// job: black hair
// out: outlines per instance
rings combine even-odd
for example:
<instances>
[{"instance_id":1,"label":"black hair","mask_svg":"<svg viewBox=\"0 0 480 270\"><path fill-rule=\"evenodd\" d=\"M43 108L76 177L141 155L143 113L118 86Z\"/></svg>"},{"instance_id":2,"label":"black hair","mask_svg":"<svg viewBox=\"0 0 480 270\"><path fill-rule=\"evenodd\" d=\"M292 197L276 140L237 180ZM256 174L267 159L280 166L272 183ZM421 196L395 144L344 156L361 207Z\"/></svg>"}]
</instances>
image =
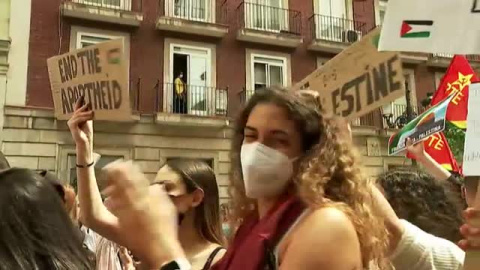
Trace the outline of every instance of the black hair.
<instances>
[{"instance_id":1,"label":"black hair","mask_svg":"<svg viewBox=\"0 0 480 270\"><path fill-rule=\"evenodd\" d=\"M387 199L399 218L404 219L412 223L426 232L454 242L459 241L461 238L458 228L463 224L463 220L461 216L462 205L456 200L450 188L422 171L416 171L394 170L386 173L378 178L378 182L383 189Z\"/></svg>"},{"instance_id":2,"label":"black hair","mask_svg":"<svg viewBox=\"0 0 480 270\"><path fill-rule=\"evenodd\" d=\"M47 270L93 269L93 265L89 259L88 253L82 246L82 240L64 208L61 198L54 186L40 175L32 171L25 169L13 168L0 172L0 270L22 269Z\"/></svg>"}]
</instances>

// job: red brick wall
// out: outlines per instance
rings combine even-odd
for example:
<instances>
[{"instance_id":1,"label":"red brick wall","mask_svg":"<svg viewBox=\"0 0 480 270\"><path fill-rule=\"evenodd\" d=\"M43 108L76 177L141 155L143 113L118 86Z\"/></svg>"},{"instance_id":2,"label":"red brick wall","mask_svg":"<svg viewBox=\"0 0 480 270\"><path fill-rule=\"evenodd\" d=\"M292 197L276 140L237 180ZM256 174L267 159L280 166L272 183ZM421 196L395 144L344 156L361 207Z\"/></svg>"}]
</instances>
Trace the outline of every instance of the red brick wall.
<instances>
[{"instance_id":1,"label":"red brick wall","mask_svg":"<svg viewBox=\"0 0 480 270\"><path fill-rule=\"evenodd\" d=\"M311 40L309 20L313 13L313 0L289 0L289 9L300 11L302 16L302 32L304 43L293 50L274 46L265 46L236 40L237 31L240 25L237 9L243 0L227 0L229 32L223 39L216 39L190 35L159 31L155 29L155 23L158 13L159 5L157 0L143 0L143 13L144 19L139 28L121 26L60 17L59 8L62 0L38 1L32 1L32 11L27 94L27 106L53 107L46 65L46 59L60 52L63 53L69 50L70 29L73 25L127 32L131 34L130 47L131 62L130 75L132 79L141 78L140 101L140 111L145 112L153 112L156 94L154 87L158 80L163 81L163 49L165 37L178 38L193 41L199 41L216 44L217 48L217 87L229 87L229 110L231 114L235 112L239 105L239 94L245 86L246 77L245 54L247 48L287 53L291 54L292 64L291 69L293 82L297 82L315 70L317 56L330 57L334 55L315 53L307 49ZM375 14L373 8L373 0L354 1L354 19L366 22L368 28L375 26ZM417 74L417 91L418 95L424 95L423 90L428 88L433 81L432 76L425 68L419 68ZM60 43L59 30L59 19L62 25L61 29L62 37ZM217 0L217 4L221 4L224 0ZM157 95L162 98L161 94Z\"/></svg>"}]
</instances>

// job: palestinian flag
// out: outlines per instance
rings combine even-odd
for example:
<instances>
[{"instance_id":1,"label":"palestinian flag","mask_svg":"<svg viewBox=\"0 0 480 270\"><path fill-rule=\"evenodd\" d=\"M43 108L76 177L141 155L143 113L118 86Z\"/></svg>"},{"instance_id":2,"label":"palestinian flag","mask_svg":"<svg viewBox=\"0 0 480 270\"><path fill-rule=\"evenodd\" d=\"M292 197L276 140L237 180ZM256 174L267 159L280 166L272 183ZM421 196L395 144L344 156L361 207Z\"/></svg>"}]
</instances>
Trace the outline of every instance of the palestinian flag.
<instances>
[{"instance_id":1,"label":"palestinian flag","mask_svg":"<svg viewBox=\"0 0 480 270\"><path fill-rule=\"evenodd\" d=\"M430 31L433 24L433 21L429 20L404 20L401 27L401 32L400 34L401 38L426 38L430 37Z\"/></svg>"}]
</instances>

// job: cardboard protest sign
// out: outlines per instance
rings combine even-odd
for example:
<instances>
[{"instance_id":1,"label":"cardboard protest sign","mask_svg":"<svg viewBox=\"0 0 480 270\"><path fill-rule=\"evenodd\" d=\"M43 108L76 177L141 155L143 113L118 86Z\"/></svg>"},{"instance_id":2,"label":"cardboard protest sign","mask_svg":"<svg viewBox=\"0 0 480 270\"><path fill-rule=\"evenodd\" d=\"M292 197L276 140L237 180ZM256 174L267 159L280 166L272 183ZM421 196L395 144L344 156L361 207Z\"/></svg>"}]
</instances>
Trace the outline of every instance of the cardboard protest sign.
<instances>
[{"instance_id":1,"label":"cardboard protest sign","mask_svg":"<svg viewBox=\"0 0 480 270\"><path fill-rule=\"evenodd\" d=\"M463 170L464 177L477 177L477 182L480 175L480 106L478 106L480 99L480 83L474 83L470 85L468 106L467 125L464 151ZM480 251L472 250L467 250L464 263L464 270L475 270L480 269ZM475 199L473 207L480 209L480 185L478 185ZM474 226L480 227L479 223Z\"/></svg>"},{"instance_id":2,"label":"cardboard protest sign","mask_svg":"<svg viewBox=\"0 0 480 270\"><path fill-rule=\"evenodd\" d=\"M480 176L480 107L480 83L474 83L470 85L469 93L468 108L467 123L467 127L465 139L465 143L463 165L463 174L466 176Z\"/></svg>"},{"instance_id":3,"label":"cardboard protest sign","mask_svg":"<svg viewBox=\"0 0 480 270\"><path fill-rule=\"evenodd\" d=\"M379 47L380 50L455 54L478 54L480 51L480 1L476 0L424 0L420 1L416 0L389 0L386 13L382 25L382 30Z\"/></svg>"},{"instance_id":4,"label":"cardboard protest sign","mask_svg":"<svg viewBox=\"0 0 480 270\"><path fill-rule=\"evenodd\" d=\"M404 80L402 68L402 63L398 53L390 52L379 52L376 47L381 29L375 29L361 40L350 46L291 88L292 90L309 89L317 91L320 96L322 106L326 112L331 112L344 117L350 120L361 116L404 95Z\"/></svg>"},{"instance_id":5,"label":"cardboard protest sign","mask_svg":"<svg viewBox=\"0 0 480 270\"><path fill-rule=\"evenodd\" d=\"M433 106L410 122L399 131L391 136L388 143L388 151L389 155L394 155L406 149L406 140L410 138L413 144L423 140L436 133L443 131L445 127L445 123L447 108L449 103L454 96L455 95L451 95L441 102L434 106Z\"/></svg>"},{"instance_id":6,"label":"cardboard protest sign","mask_svg":"<svg viewBox=\"0 0 480 270\"><path fill-rule=\"evenodd\" d=\"M50 58L47 61L52 93L55 109L55 116L61 120L66 120L70 118L75 108L75 104L79 97L85 96L85 103L90 105L95 112L95 119L100 120L127 121L132 120L129 95L129 77L127 61L124 56L123 40L119 39L102 43L77 50L61 55Z\"/></svg>"}]
</instances>

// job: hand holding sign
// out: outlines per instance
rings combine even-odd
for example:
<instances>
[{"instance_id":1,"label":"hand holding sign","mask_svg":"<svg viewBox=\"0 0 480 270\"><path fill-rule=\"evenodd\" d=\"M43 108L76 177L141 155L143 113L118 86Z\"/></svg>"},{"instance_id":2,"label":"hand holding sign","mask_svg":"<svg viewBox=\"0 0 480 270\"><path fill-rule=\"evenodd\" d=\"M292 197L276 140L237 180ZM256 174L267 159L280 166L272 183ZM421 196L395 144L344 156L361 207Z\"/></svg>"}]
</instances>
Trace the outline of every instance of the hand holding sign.
<instances>
[{"instance_id":1,"label":"hand holding sign","mask_svg":"<svg viewBox=\"0 0 480 270\"><path fill-rule=\"evenodd\" d=\"M89 104L84 104L84 98L82 95L77 101L75 105L75 110L71 118L67 123L72 135L74 140L77 145L91 145L93 138L93 123L92 121L95 113L91 110L89 110Z\"/></svg>"},{"instance_id":2,"label":"hand holding sign","mask_svg":"<svg viewBox=\"0 0 480 270\"><path fill-rule=\"evenodd\" d=\"M82 96L86 103L90 104L92 110L96 112L95 118L100 120L128 121L132 120L129 98L129 92L128 65L123 53L123 41L119 39L72 51L66 54L49 58L47 61L51 85L55 108L56 117L61 120L65 120L69 119L75 109L75 102Z\"/></svg>"}]
</instances>

